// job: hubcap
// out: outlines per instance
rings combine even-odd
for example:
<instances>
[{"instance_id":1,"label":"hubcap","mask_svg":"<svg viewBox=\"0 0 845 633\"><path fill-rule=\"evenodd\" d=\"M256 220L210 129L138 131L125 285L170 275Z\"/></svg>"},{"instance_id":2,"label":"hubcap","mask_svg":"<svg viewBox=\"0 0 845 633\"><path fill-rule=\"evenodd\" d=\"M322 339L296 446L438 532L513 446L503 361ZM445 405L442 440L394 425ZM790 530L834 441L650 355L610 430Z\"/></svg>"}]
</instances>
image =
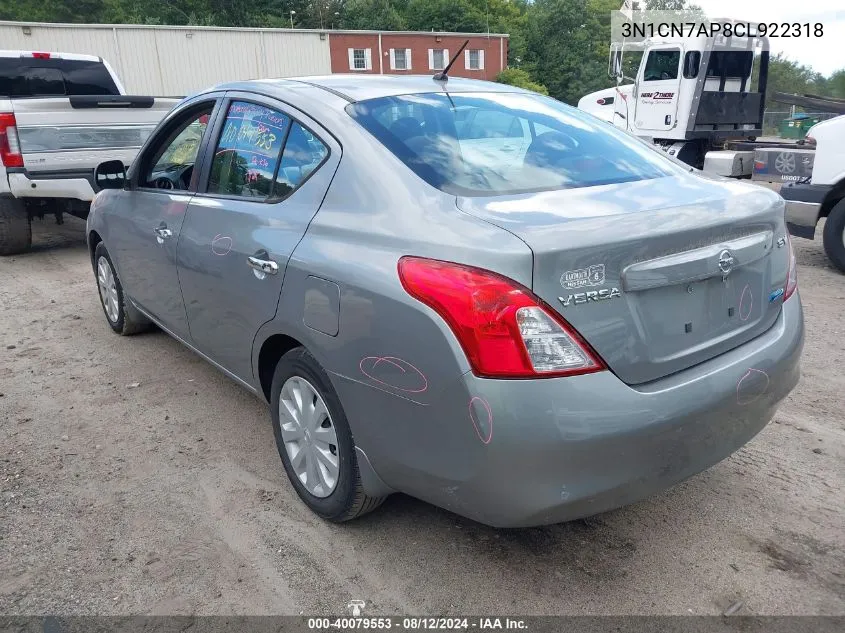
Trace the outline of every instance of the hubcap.
<instances>
[{"instance_id":1,"label":"hubcap","mask_svg":"<svg viewBox=\"0 0 845 633\"><path fill-rule=\"evenodd\" d=\"M97 273L98 285L102 303L108 318L113 323L117 323L119 315L118 300L118 296L115 279L110 265L107 259L101 256L98 260L97 267Z\"/></svg>"},{"instance_id":2,"label":"hubcap","mask_svg":"<svg viewBox=\"0 0 845 633\"><path fill-rule=\"evenodd\" d=\"M282 387L279 405L279 411L281 434L289 460L296 475L309 493L320 498L329 496L337 485L339 470L338 442L334 425L324 401L315 388L305 378L294 376L286 381Z\"/></svg>"}]
</instances>

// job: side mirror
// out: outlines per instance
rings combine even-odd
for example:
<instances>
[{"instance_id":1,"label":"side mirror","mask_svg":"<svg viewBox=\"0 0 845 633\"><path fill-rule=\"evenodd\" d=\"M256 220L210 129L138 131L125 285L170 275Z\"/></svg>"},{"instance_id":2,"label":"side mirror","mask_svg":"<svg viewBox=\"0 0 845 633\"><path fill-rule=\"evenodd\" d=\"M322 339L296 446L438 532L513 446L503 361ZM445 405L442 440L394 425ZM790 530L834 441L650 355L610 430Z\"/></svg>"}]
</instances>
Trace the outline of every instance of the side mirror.
<instances>
[{"instance_id":1,"label":"side mirror","mask_svg":"<svg viewBox=\"0 0 845 633\"><path fill-rule=\"evenodd\" d=\"M106 189L123 189L127 182L126 168L121 160L112 160L99 164L95 170L94 175L95 184L99 190Z\"/></svg>"}]
</instances>

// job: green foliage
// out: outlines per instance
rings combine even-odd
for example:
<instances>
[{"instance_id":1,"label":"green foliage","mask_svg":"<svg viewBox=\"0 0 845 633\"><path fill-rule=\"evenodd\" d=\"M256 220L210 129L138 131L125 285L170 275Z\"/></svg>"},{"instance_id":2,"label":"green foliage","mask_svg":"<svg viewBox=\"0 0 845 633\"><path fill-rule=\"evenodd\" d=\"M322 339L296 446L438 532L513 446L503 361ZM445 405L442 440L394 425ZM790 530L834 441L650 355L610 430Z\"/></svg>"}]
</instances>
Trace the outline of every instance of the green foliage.
<instances>
[{"instance_id":1,"label":"green foliage","mask_svg":"<svg viewBox=\"0 0 845 633\"><path fill-rule=\"evenodd\" d=\"M377 30L403 30L407 28L407 23L394 5L388 0L348 0L345 5L340 22L341 28L348 29Z\"/></svg>"},{"instance_id":2,"label":"green foliage","mask_svg":"<svg viewBox=\"0 0 845 633\"><path fill-rule=\"evenodd\" d=\"M534 82L528 72L524 70L516 68L508 68L499 73L496 78L497 82L510 85L529 90L545 95L549 94L547 88L541 84Z\"/></svg>"},{"instance_id":3,"label":"green foliage","mask_svg":"<svg viewBox=\"0 0 845 633\"><path fill-rule=\"evenodd\" d=\"M827 82L821 74L806 66L797 63L780 54L770 57L767 87L766 108L773 110L787 110L790 106L781 103L775 102L772 96L775 92L779 92L795 94L817 94L821 95L830 94L827 88Z\"/></svg>"},{"instance_id":4,"label":"green foliage","mask_svg":"<svg viewBox=\"0 0 845 633\"><path fill-rule=\"evenodd\" d=\"M621 8L619 0L0 0L0 19L45 22L166 24L282 28L293 26L297 28L326 28L509 33L510 37L508 61L509 67L497 80L541 92L573 104L583 95L613 85L607 74L610 33L610 12ZM785 109L770 98L774 91L821 94L845 98L845 68L826 78L810 68L780 56L771 58L767 108ZM688 0L641 0L635 3L635 9L682 10L691 15L701 9ZM625 75L635 75L637 54L625 54Z\"/></svg>"}]
</instances>

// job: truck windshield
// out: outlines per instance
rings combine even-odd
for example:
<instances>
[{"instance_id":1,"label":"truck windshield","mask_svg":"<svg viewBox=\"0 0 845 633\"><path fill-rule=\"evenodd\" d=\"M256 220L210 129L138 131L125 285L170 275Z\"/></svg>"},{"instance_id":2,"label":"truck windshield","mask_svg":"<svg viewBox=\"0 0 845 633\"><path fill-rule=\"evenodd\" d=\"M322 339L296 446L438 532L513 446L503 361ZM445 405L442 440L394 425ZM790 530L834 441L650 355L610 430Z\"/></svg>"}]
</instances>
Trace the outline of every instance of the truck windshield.
<instances>
[{"instance_id":1,"label":"truck windshield","mask_svg":"<svg viewBox=\"0 0 845 633\"><path fill-rule=\"evenodd\" d=\"M422 179L441 190L455 195L474 196L500 195L590 186L656 178L677 172L678 167L607 123L547 97L523 93L432 93L379 98L350 104L346 111Z\"/></svg>"},{"instance_id":2,"label":"truck windshield","mask_svg":"<svg viewBox=\"0 0 845 633\"><path fill-rule=\"evenodd\" d=\"M119 91L105 65L98 61L74 60L54 58L0 57L0 96L16 98L58 96L95 95L119 95Z\"/></svg>"}]
</instances>

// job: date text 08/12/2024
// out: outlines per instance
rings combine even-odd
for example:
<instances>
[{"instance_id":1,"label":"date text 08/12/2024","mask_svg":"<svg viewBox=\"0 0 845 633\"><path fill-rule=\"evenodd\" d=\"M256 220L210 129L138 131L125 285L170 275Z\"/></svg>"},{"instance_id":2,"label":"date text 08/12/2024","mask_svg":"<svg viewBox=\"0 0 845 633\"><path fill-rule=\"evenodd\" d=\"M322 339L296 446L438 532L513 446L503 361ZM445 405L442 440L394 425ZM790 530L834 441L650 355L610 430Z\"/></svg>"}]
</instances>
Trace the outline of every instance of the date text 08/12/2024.
<instances>
[{"instance_id":1,"label":"date text 08/12/2024","mask_svg":"<svg viewBox=\"0 0 845 633\"><path fill-rule=\"evenodd\" d=\"M456 617L452 618L434 617L344 617L335 618L324 617L320 618L308 618L308 630L354 630L358 629L383 630L393 629L408 630L523 630L528 628L526 623L523 619L503 617Z\"/></svg>"}]
</instances>

